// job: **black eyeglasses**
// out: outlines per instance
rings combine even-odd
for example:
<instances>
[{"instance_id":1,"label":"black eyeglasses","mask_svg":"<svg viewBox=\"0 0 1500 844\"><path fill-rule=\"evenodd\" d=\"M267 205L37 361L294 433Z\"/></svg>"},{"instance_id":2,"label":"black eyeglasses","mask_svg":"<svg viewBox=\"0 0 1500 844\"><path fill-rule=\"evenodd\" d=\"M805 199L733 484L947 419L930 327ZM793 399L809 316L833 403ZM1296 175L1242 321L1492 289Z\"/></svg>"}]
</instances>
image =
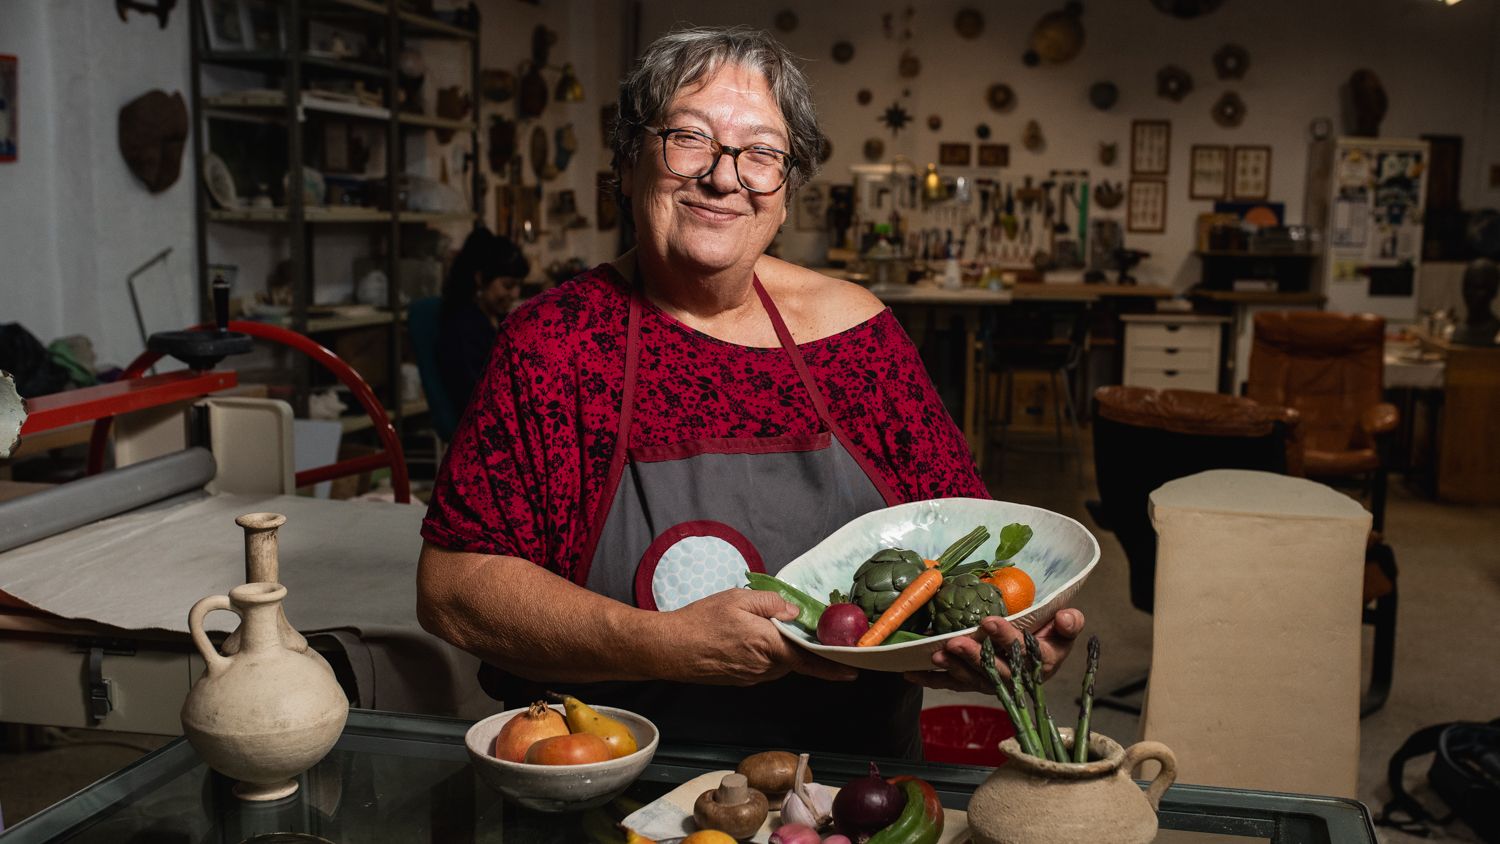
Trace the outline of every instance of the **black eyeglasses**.
<instances>
[{"instance_id":1,"label":"black eyeglasses","mask_svg":"<svg viewBox=\"0 0 1500 844\"><path fill-rule=\"evenodd\" d=\"M789 153L767 146L735 147L726 145L707 135L695 130L667 128L652 130L661 139L664 162L670 172L683 178L701 179L711 175L724 154L728 154L733 159L737 180L747 191L764 194L773 193L784 185L795 162Z\"/></svg>"}]
</instances>

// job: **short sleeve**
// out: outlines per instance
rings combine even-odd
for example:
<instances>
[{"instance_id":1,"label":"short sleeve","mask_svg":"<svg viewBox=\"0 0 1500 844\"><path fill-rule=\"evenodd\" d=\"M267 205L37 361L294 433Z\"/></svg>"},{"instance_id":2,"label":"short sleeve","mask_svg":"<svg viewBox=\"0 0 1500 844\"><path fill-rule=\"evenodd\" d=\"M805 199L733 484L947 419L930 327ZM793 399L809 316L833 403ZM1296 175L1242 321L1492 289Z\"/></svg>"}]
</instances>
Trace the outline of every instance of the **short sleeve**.
<instances>
[{"instance_id":1,"label":"short sleeve","mask_svg":"<svg viewBox=\"0 0 1500 844\"><path fill-rule=\"evenodd\" d=\"M423 538L448 550L511 556L526 559L564 575L551 526L560 501L577 501L577 481L565 472L548 475L550 457L578 446L568 441L570 431L576 440L576 425L566 415L568 404L557 400L559 374L536 375L546 369L529 367L513 338L501 329L484 378L480 382L458 427L437 479L422 530Z\"/></svg>"}]
</instances>

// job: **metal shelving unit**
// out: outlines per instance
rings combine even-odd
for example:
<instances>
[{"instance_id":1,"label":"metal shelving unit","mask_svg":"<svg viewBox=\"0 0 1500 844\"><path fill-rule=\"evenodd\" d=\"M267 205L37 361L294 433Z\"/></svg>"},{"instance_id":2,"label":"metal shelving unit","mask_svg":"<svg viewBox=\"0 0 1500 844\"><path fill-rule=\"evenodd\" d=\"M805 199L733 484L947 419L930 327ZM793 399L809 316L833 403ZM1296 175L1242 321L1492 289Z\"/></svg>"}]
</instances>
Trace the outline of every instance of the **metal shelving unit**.
<instances>
[{"instance_id":1,"label":"metal shelving unit","mask_svg":"<svg viewBox=\"0 0 1500 844\"><path fill-rule=\"evenodd\" d=\"M324 334L373 327L387 327L387 382L380 394L400 432L407 416L426 411L425 402L400 402L400 368L405 317L400 308L400 248L403 225L477 221L478 209L455 213L409 212L390 200L400 194L399 181L405 170L405 142L410 132L447 131L468 136L472 158L471 203L480 196L480 141L478 120L453 120L399 111L397 103L398 56L405 40L446 39L468 44L470 94L479 97L478 30L459 27L399 8L397 0L282 0L284 50L209 50L201 3L190 2L190 95L196 130L191 132L198 189L195 193L200 315L210 319L207 231L209 225L255 225L284 227L290 252L292 304L288 327L306 334ZM385 174L381 189L386 207L308 206L301 190L288 190L284 208L215 208L201 174L212 121L233 121L285 127L287 173L299 173L307 161L306 130L330 119L381 124L385 129ZM389 282L386 310L373 314L328 317L310 314L315 227L368 225ZM383 64L309 53L309 25L315 20L362 30L383 55ZM204 97L201 87L204 67L222 67L264 74L271 87ZM379 89L384 103L378 106L323 97L307 90L306 81L319 79L358 79ZM294 368L295 406L303 412L310 387L310 365Z\"/></svg>"}]
</instances>

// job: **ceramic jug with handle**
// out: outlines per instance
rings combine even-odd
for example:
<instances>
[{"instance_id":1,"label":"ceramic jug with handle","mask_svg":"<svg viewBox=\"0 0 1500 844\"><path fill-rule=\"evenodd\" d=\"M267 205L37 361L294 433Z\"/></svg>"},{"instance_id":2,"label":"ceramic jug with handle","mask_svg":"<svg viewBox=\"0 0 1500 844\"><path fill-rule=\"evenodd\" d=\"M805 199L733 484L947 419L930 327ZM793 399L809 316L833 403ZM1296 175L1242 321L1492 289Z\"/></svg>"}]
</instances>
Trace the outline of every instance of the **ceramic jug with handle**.
<instances>
[{"instance_id":1,"label":"ceramic jug with handle","mask_svg":"<svg viewBox=\"0 0 1500 844\"><path fill-rule=\"evenodd\" d=\"M1150 741L1138 742L1127 749L1104 735L1090 733L1090 762L1080 763L1058 763L1024 753L1014 737L999 744L1007 759L975 792L968 807L968 820L974 844L1071 844L1084 841L1102 844L1147 844L1155 839L1158 827L1156 812L1162 795L1176 778L1176 758L1164 744ZM1162 767L1144 793L1131 778L1131 771L1143 761L1156 760ZM1072 747L1072 729L1060 728L1065 745Z\"/></svg>"},{"instance_id":2,"label":"ceramic jug with handle","mask_svg":"<svg viewBox=\"0 0 1500 844\"><path fill-rule=\"evenodd\" d=\"M254 582L235 587L228 595L207 596L192 607L188 620L193 641L207 666L187 696L181 715L185 736L208 766L238 781L234 793L245 800L276 800L293 794L298 787L294 778L322 760L337 740L347 719L348 701L325 661L309 659L304 641L302 652L289 645L280 629L282 603L288 591L278 583ZM229 610L241 615L239 652L222 656L208 639L203 626L204 618L213 610Z\"/></svg>"}]
</instances>

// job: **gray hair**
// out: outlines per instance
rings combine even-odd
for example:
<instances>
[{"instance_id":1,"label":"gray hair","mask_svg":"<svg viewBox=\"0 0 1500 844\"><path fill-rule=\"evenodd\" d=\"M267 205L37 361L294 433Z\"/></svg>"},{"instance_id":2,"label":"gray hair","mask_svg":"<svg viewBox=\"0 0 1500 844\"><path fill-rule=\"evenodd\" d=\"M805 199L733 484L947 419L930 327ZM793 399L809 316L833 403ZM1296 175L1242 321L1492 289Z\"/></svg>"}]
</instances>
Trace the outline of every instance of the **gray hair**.
<instances>
[{"instance_id":1,"label":"gray hair","mask_svg":"<svg viewBox=\"0 0 1500 844\"><path fill-rule=\"evenodd\" d=\"M794 56L769 33L743 25L723 27L694 27L675 30L658 38L645 51L621 81L617 113L611 133L614 172L618 178L623 166L636 161L647 133L642 130L660 120L679 91L707 77L723 65L736 65L763 73L789 130L789 151L794 162L786 187L792 191L813 177L818 170L823 137L817 122L810 86Z\"/></svg>"}]
</instances>

